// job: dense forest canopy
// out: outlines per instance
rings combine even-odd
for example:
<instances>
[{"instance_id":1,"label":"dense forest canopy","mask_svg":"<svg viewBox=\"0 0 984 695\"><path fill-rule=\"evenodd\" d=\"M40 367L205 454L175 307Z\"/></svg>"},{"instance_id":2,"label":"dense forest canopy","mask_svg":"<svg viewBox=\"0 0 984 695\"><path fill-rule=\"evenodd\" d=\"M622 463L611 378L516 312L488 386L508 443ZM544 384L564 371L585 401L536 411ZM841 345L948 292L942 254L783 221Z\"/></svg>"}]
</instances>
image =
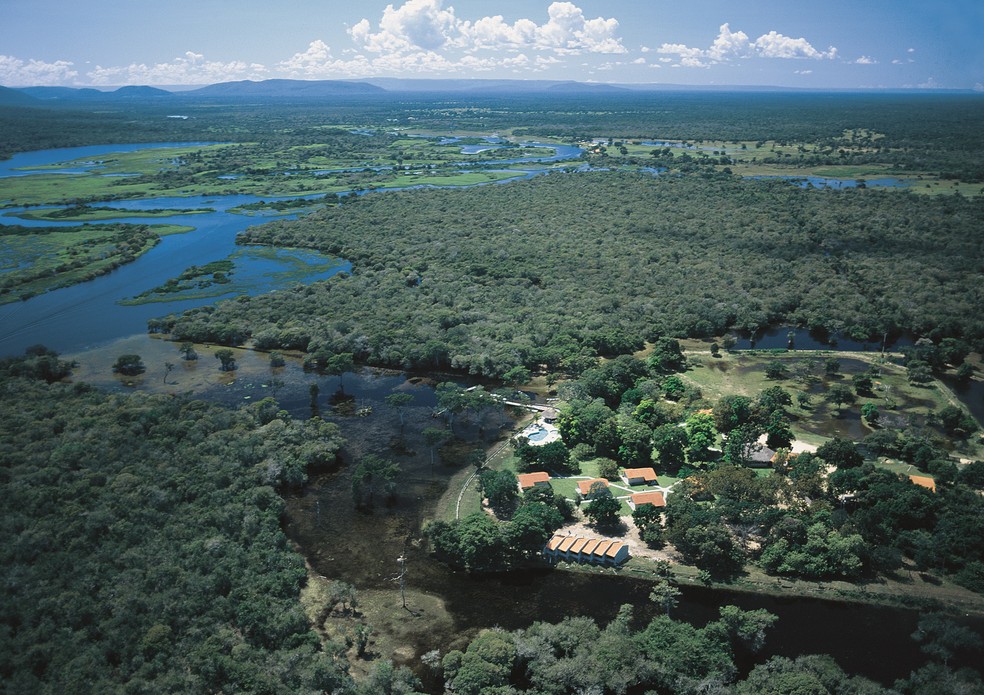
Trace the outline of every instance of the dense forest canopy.
<instances>
[{"instance_id":1,"label":"dense forest canopy","mask_svg":"<svg viewBox=\"0 0 984 695\"><path fill-rule=\"evenodd\" d=\"M309 466L332 464L341 441L337 426L320 420L292 421L269 400L238 412L192 400L135 394L110 396L81 385L51 384L10 375L37 372L36 358L0 364L0 488L0 577L0 676L7 692L321 692L350 687L346 663L321 646L298 602L298 589L307 577L302 559L290 549L279 524L284 505L277 488L304 481Z\"/></svg>"},{"instance_id":2,"label":"dense forest canopy","mask_svg":"<svg viewBox=\"0 0 984 695\"><path fill-rule=\"evenodd\" d=\"M864 339L907 331L920 335L984 338L984 326L976 310L982 303L980 279L984 273L984 241L977 232L984 221L984 202L955 196L931 199L878 190L801 190L782 182L747 181L728 177L656 177L642 173L554 173L525 182L463 190L416 191L347 198L344 204L292 222L276 222L247 230L240 242L312 248L353 261L353 274L303 288L206 307L156 324L184 339L237 343L252 335L261 346L349 352L372 364L400 367L448 367L496 377L517 366L574 371L584 355L623 353L661 335L709 337L731 330L756 331L781 321Z\"/></svg>"}]
</instances>

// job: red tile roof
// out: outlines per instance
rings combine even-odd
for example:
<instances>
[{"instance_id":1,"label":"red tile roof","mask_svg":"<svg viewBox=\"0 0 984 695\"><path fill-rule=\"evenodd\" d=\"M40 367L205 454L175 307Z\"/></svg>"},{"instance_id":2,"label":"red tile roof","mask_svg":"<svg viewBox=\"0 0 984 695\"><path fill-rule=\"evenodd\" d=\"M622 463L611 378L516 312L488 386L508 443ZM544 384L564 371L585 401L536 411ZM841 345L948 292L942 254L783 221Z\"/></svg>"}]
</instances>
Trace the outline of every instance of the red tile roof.
<instances>
[{"instance_id":1,"label":"red tile roof","mask_svg":"<svg viewBox=\"0 0 984 695\"><path fill-rule=\"evenodd\" d=\"M578 482L578 487L582 496L588 495L593 485L597 483L603 483L606 488L608 487L608 481L603 478L594 478L596 479L587 480Z\"/></svg>"},{"instance_id":2,"label":"red tile roof","mask_svg":"<svg viewBox=\"0 0 984 695\"><path fill-rule=\"evenodd\" d=\"M539 483L545 482L549 482L550 478L549 474L545 472L534 472L530 473L520 474L517 477L520 488L524 490L530 488Z\"/></svg>"},{"instance_id":3,"label":"red tile roof","mask_svg":"<svg viewBox=\"0 0 984 695\"><path fill-rule=\"evenodd\" d=\"M637 493L632 495L631 498L632 503L636 505L649 504L653 505L655 507L664 507L666 503L663 493L658 491L656 492L651 492Z\"/></svg>"},{"instance_id":4,"label":"red tile roof","mask_svg":"<svg viewBox=\"0 0 984 695\"><path fill-rule=\"evenodd\" d=\"M656 474L653 468L649 467L645 468L638 468L626 469L624 473L627 480L630 480L638 478L643 478L647 484L658 482Z\"/></svg>"}]
</instances>

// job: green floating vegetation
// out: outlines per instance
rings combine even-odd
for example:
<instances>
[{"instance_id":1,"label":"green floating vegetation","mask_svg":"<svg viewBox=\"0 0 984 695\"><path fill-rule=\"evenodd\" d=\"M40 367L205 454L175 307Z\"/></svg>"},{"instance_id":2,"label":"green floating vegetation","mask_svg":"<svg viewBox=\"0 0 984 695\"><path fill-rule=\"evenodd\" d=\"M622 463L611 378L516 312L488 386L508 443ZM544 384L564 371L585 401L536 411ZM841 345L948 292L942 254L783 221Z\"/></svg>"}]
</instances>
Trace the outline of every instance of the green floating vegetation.
<instances>
[{"instance_id":1,"label":"green floating vegetation","mask_svg":"<svg viewBox=\"0 0 984 695\"><path fill-rule=\"evenodd\" d=\"M203 266L192 266L183 272L176 278L172 278L162 285L146 291L134 297L132 301L128 301L127 304L140 304L139 300L206 289L215 285L225 285L231 282L229 275L233 272L235 265L232 260L221 260L208 263Z\"/></svg>"}]
</instances>

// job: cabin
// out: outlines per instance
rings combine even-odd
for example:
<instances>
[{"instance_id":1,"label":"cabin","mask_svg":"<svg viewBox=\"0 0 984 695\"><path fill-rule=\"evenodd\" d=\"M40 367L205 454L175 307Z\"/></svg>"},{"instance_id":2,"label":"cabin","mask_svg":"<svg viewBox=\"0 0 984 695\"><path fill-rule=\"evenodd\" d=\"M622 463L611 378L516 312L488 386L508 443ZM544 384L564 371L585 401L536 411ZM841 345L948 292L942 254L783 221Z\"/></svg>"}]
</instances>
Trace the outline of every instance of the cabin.
<instances>
[{"instance_id":1,"label":"cabin","mask_svg":"<svg viewBox=\"0 0 984 695\"><path fill-rule=\"evenodd\" d=\"M620 565L629 559L629 549L626 544L619 541L567 535L557 533L544 546L543 557L552 563L562 561L611 566L616 566Z\"/></svg>"},{"instance_id":2,"label":"cabin","mask_svg":"<svg viewBox=\"0 0 984 695\"><path fill-rule=\"evenodd\" d=\"M772 467L776 455L776 451L761 445L756 444L746 448L747 464L750 467Z\"/></svg>"},{"instance_id":3,"label":"cabin","mask_svg":"<svg viewBox=\"0 0 984 695\"><path fill-rule=\"evenodd\" d=\"M632 510L636 510L639 506L650 505L657 508L664 508L666 505L665 498L662 492L654 491L656 492L646 492L633 494L626 503Z\"/></svg>"},{"instance_id":4,"label":"cabin","mask_svg":"<svg viewBox=\"0 0 984 695\"><path fill-rule=\"evenodd\" d=\"M608 491L608 481L603 478L594 478L594 479L579 481L578 484L578 494L580 498L586 500L593 499L598 496L599 492L597 489L593 494L592 489L595 485L602 485L606 494Z\"/></svg>"},{"instance_id":5,"label":"cabin","mask_svg":"<svg viewBox=\"0 0 984 695\"><path fill-rule=\"evenodd\" d=\"M657 476L653 468L649 467L645 468L636 468L626 469L620 473L620 477L624 483L631 486L640 485L654 485L658 484Z\"/></svg>"},{"instance_id":6,"label":"cabin","mask_svg":"<svg viewBox=\"0 0 984 695\"><path fill-rule=\"evenodd\" d=\"M549 487L550 475L545 472L534 472L517 475L518 485L520 494L536 486Z\"/></svg>"}]
</instances>

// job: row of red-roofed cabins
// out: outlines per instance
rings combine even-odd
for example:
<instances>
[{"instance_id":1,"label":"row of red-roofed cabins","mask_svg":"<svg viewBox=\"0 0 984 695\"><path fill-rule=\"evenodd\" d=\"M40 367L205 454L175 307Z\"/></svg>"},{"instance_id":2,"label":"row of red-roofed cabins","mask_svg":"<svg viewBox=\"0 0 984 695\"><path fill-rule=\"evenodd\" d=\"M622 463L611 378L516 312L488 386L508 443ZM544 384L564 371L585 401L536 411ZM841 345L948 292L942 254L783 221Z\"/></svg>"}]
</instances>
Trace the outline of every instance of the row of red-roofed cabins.
<instances>
[{"instance_id":1,"label":"row of red-roofed cabins","mask_svg":"<svg viewBox=\"0 0 984 695\"><path fill-rule=\"evenodd\" d=\"M615 566L622 564L629 559L629 550L627 545L619 541L597 539L559 534L555 534L547 543L543 552L544 557L550 562L564 561Z\"/></svg>"}]
</instances>

